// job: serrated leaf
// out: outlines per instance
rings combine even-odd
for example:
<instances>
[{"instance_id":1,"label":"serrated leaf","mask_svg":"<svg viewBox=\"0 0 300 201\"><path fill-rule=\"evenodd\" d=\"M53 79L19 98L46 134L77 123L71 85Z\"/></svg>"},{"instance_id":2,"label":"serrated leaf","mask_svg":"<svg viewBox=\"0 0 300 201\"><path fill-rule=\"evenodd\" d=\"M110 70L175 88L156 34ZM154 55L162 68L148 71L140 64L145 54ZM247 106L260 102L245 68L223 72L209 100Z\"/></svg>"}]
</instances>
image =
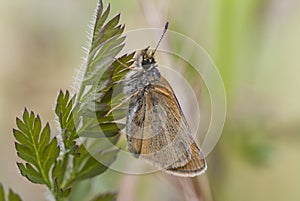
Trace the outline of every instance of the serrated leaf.
<instances>
[{"instance_id":1,"label":"serrated leaf","mask_svg":"<svg viewBox=\"0 0 300 201\"><path fill-rule=\"evenodd\" d=\"M112 65L107 68L102 74L102 75L97 77L98 81L98 86L97 85L93 86L94 88L90 89L88 93L82 98L82 102L86 103L95 101L101 103L105 103L110 101L111 96L109 96L108 92L110 93L112 92L112 88L117 84L117 82L123 78L129 70L126 66L128 66L132 65L133 61L132 61L134 54L135 53L132 53L128 55L126 54L119 58L114 61ZM97 104L95 108L97 112ZM95 89L96 86L99 89ZM117 89L115 88L114 88L115 91ZM95 95L95 91L97 92ZM116 88L121 88L121 87Z\"/></svg>"},{"instance_id":2,"label":"serrated leaf","mask_svg":"<svg viewBox=\"0 0 300 201\"><path fill-rule=\"evenodd\" d=\"M96 118L82 117L78 118L80 107L88 102L82 101L81 97L76 99L67 91L64 93L60 90L57 100L55 111L60 123L61 129L59 145L56 137L51 138L51 134L50 127L48 123L43 127L40 117L25 109L21 118L16 120L18 129L14 129L14 135L16 139L16 149L19 157L27 162L21 163L17 163L22 175L34 183L45 183L55 196L53 197L69 197L71 190L68 176L74 181L79 181L93 177L104 172L111 163L115 160L118 150L103 150L96 155L105 161L105 166L94 159L84 146L77 146L75 140L79 137L76 128L78 122L82 123L86 132L93 132L100 128L106 137L111 137L109 141L116 143L119 138L119 132L125 125L113 122L124 117L123 109L116 109L113 114L105 116L100 112L106 112L111 108L112 102L111 92L116 83L124 77L129 70L114 59L124 46L125 37L121 36L124 30L124 26L119 24L120 18L120 14L109 19L110 5L104 11L102 0L99 0L97 13L90 50L85 73L83 80L82 90L85 92L91 87L92 91L97 91L98 99L88 99L95 102L94 106L89 112L98 112ZM117 59L125 65L133 63L129 55L125 55ZM18 200L18 196L15 196L10 192L12 199ZM110 196L102 196L104 199ZM101 108L104 104L106 108Z\"/></svg>"},{"instance_id":3,"label":"serrated leaf","mask_svg":"<svg viewBox=\"0 0 300 201\"><path fill-rule=\"evenodd\" d=\"M59 117L61 122L59 123L63 124L63 127L65 127L66 121L70 114L73 107L73 103L75 98L75 94L70 100L70 94L67 90L65 93L65 95L61 90L57 98L55 110L56 115Z\"/></svg>"},{"instance_id":4,"label":"serrated leaf","mask_svg":"<svg viewBox=\"0 0 300 201\"><path fill-rule=\"evenodd\" d=\"M78 120L75 114L77 115L79 108L78 104L75 106L74 104L76 96L75 95L71 98L70 99L70 94L67 90L64 94L61 90L58 96L55 109L55 112L59 120L60 125L61 129L61 134L63 138L64 145L66 150L71 149L73 148L70 146L74 144L72 143L78 136L75 125L75 121L77 121Z\"/></svg>"},{"instance_id":5,"label":"serrated leaf","mask_svg":"<svg viewBox=\"0 0 300 201\"><path fill-rule=\"evenodd\" d=\"M124 124L116 124L114 121L124 118L126 114L127 109L119 107L115 109L110 114L106 116L107 112L112 108L112 105L118 105L122 99L123 95L121 95L122 87L116 87L116 83L125 76L128 71L127 64L131 65L133 61L132 60L134 53L128 55L124 55L113 62L113 63L110 67L106 69L99 81L101 89L98 89L97 95L93 95L95 99L88 100L91 102L86 102L84 106L86 114L85 118L95 118L95 113L97 117L97 122L93 121L85 121L84 128L79 130L80 136L85 137L99 138L104 137L111 137L119 134L120 130L124 128ZM121 94L113 98L112 99L113 94ZM115 75L114 82L112 79Z\"/></svg>"},{"instance_id":6,"label":"serrated leaf","mask_svg":"<svg viewBox=\"0 0 300 201\"><path fill-rule=\"evenodd\" d=\"M45 183L43 179L42 178L41 174L34 169L29 163L26 163L26 176L30 181L34 183L43 184Z\"/></svg>"},{"instance_id":7,"label":"serrated leaf","mask_svg":"<svg viewBox=\"0 0 300 201\"><path fill-rule=\"evenodd\" d=\"M111 38L104 43L102 44L104 45L100 46L98 50L96 49L99 53L95 55L91 64L89 65L92 65L98 62L103 58L105 58L109 56L111 56L118 53L120 50L119 51L115 51L115 48L122 46L120 44L124 42L125 38L126 37L124 37L115 36Z\"/></svg>"},{"instance_id":8,"label":"serrated leaf","mask_svg":"<svg viewBox=\"0 0 300 201\"><path fill-rule=\"evenodd\" d=\"M22 201L20 197L10 189L9 188L8 201Z\"/></svg>"},{"instance_id":9,"label":"serrated leaf","mask_svg":"<svg viewBox=\"0 0 300 201\"><path fill-rule=\"evenodd\" d=\"M111 68L107 70L111 75L110 74L112 84L114 84L114 82L116 82L122 79L126 74L129 70L128 67L132 65L133 63L133 61L132 60L135 53L130 53L132 54L126 54L121 57L117 59L112 63ZM112 85L108 85L105 87L112 87Z\"/></svg>"},{"instance_id":10,"label":"serrated leaf","mask_svg":"<svg viewBox=\"0 0 300 201\"><path fill-rule=\"evenodd\" d=\"M120 13L108 20L108 18L110 11L110 6L108 6L103 13L103 3L99 1L95 23L91 45L88 58L87 65L85 69L82 86L82 91L88 85L95 85L103 73L103 71L109 67L114 61L114 59L124 46L125 37L120 35L124 32L124 25L119 24L120 18ZM81 99L81 97L78 98Z\"/></svg>"},{"instance_id":11,"label":"serrated leaf","mask_svg":"<svg viewBox=\"0 0 300 201\"><path fill-rule=\"evenodd\" d=\"M26 176L26 166L25 168L24 164L20 163L17 163L17 165L20 171L22 176Z\"/></svg>"},{"instance_id":12,"label":"serrated leaf","mask_svg":"<svg viewBox=\"0 0 300 201\"><path fill-rule=\"evenodd\" d=\"M27 179L33 183L41 184L45 184L45 182L42 177L42 175L35 170L31 165L27 163L25 167L22 163L17 163L17 165L20 171L22 176L26 177Z\"/></svg>"},{"instance_id":13,"label":"serrated leaf","mask_svg":"<svg viewBox=\"0 0 300 201\"><path fill-rule=\"evenodd\" d=\"M75 99L75 96L73 96L68 102L66 106L65 105L65 110L62 117L62 120L68 124L69 120L69 118L71 114L72 111L71 111L73 107L73 103ZM67 125L66 126L67 128Z\"/></svg>"},{"instance_id":14,"label":"serrated leaf","mask_svg":"<svg viewBox=\"0 0 300 201\"><path fill-rule=\"evenodd\" d=\"M110 11L110 5L109 3L106 9L102 15L103 7L103 2L101 1L99 1L98 11L97 11L95 24L94 28L93 41L93 43L99 34L101 30L101 28L107 19ZM91 46L94 47L94 44Z\"/></svg>"},{"instance_id":15,"label":"serrated leaf","mask_svg":"<svg viewBox=\"0 0 300 201\"><path fill-rule=\"evenodd\" d=\"M112 19L108 21L104 27L105 27L105 29L109 30L114 27L119 23L120 18L120 14L117 14L117 15L112 18Z\"/></svg>"},{"instance_id":16,"label":"serrated leaf","mask_svg":"<svg viewBox=\"0 0 300 201\"><path fill-rule=\"evenodd\" d=\"M29 113L26 108L22 116L23 118L22 120L17 117L17 125L18 129L13 130L15 138L17 139L18 143L14 143L19 157L27 162L25 167L23 164L19 163L18 164L21 174L31 181L35 183L44 183L49 187L51 186L50 182L49 173L50 169L54 163L59 153L59 149L57 145L56 138L50 139L50 128L48 123L42 130L42 125L40 117L32 112ZM53 149L53 143L56 146Z\"/></svg>"}]
</instances>

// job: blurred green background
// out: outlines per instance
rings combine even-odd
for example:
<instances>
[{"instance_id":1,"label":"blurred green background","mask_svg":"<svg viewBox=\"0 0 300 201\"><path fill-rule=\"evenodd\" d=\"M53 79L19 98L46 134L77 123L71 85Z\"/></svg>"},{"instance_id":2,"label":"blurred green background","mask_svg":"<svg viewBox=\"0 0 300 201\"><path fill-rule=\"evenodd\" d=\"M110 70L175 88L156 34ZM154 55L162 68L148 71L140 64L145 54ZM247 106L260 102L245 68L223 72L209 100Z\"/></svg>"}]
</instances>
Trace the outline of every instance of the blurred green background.
<instances>
[{"instance_id":1,"label":"blurred green background","mask_svg":"<svg viewBox=\"0 0 300 201\"><path fill-rule=\"evenodd\" d=\"M166 20L170 20L170 28L192 38L205 48L216 63L222 76L227 93L228 107L226 123L222 136L216 148L208 157L208 166L207 177L214 200L273 201L277 200L300 201L300 195L300 78L300 56L300 0L216 0L204 1L192 0L188 1L170 0L161 1L131 0L122 1L111 0L113 13L122 12L121 22L126 23L126 30L141 28L160 27ZM26 200L45 200L45 189L38 185L31 184L19 174L15 163L18 159L15 152L12 130L15 124L15 117L19 115L25 106L40 114L44 122L49 121L53 124L54 115L52 109L59 89L71 89L76 71L83 61L82 46L87 44L87 32L96 4L96 0L86 1L54 0L50 1L30 0L0 0L0 156L0 180L6 188L11 187ZM126 184L126 180L136 180L139 200L151 200L155 198L162 200L172 200L172 193L175 189L148 175L140 177L123 178L119 185ZM107 189L114 178L120 177L107 172Z\"/></svg>"}]
</instances>

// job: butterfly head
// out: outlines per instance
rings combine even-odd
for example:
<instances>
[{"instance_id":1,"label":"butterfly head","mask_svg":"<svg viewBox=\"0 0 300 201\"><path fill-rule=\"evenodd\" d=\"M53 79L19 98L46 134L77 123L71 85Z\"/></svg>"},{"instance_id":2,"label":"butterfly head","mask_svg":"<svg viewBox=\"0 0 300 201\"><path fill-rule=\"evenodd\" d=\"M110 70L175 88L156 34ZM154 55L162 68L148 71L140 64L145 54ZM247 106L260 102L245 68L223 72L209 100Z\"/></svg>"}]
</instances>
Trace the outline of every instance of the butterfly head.
<instances>
[{"instance_id":1,"label":"butterfly head","mask_svg":"<svg viewBox=\"0 0 300 201\"><path fill-rule=\"evenodd\" d=\"M145 70L147 70L153 67L156 63L154 56L153 51L149 50L149 47L148 47L141 51L139 62L140 60L140 66Z\"/></svg>"},{"instance_id":2,"label":"butterfly head","mask_svg":"<svg viewBox=\"0 0 300 201\"><path fill-rule=\"evenodd\" d=\"M139 66L140 66L145 70L149 70L156 66L156 62L154 58L154 55L160 43L168 28L168 22L166 22L163 32L160 39L157 44L154 50L150 50L150 49L149 45L147 48L143 49L139 55L138 60Z\"/></svg>"}]
</instances>

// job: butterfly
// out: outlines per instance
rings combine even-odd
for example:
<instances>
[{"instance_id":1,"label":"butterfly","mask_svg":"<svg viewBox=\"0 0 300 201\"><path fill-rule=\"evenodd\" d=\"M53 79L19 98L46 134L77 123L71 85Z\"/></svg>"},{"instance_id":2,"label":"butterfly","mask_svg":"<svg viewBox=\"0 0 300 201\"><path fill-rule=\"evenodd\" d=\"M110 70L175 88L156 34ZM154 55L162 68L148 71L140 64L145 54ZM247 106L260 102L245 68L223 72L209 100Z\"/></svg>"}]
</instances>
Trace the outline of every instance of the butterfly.
<instances>
[{"instance_id":1,"label":"butterfly","mask_svg":"<svg viewBox=\"0 0 300 201\"><path fill-rule=\"evenodd\" d=\"M160 42L164 35L168 27L168 22L167 22L163 33L155 49L151 51L149 47L142 50L136 57L136 65L135 70L129 73L126 77L126 84L124 87L124 93L129 95L129 104L126 122L127 150L137 158L145 159L155 166L170 174L185 177L191 177L203 174L207 168L206 162L203 153L191 135L191 131L177 99L172 88L166 79L160 73L154 55Z\"/></svg>"}]
</instances>

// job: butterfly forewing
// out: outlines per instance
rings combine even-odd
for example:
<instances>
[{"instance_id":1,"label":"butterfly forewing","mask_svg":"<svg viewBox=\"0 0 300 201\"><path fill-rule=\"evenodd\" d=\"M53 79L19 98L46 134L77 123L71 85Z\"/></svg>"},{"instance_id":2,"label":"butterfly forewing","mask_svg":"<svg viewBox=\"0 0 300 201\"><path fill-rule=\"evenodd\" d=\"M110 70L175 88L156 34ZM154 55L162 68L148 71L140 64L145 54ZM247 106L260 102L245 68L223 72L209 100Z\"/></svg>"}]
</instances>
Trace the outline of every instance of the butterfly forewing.
<instances>
[{"instance_id":1,"label":"butterfly forewing","mask_svg":"<svg viewBox=\"0 0 300 201\"><path fill-rule=\"evenodd\" d=\"M140 154L140 157L144 158L161 168L170 169L181 167L188 163L192 157L192 149L190 146L193 142L192 136L190 134L190 130L176 98L173 91L167 81L161 76L159 84L155 83L147 86L136 95L131 98L129 113L127 121L128 150L136 154Z\"/></svg>"},{"instance_id":2,"label":"butterfly forewing","mask_svg":"<svg viewBox=\"0 0 300 201\"><path fill-rule=\"evenodd\" d=\"M125 81L124 92L130 96L129 107L126 124L126 132L128 143L128 150L136 157L145 159L158 167L171 174L182 176L195 176L203 173L206 169L206 165L204 157L200 149L193 138L190 129L176 97L170 85L165 78L160 75L153 55L147 47L138 55L137 62L137 70L128 75Z\"/></svg>"},{"instance_id":3,"label":"butterfly forewing","mask_svg":"<svg viewBox=\"0 0 300 201\"><path fill-rule=\"evenodd\" d=\"M127 118L126 122L127 148L135 157L139 157L139 156L141 152L143 137L143 129L145 122L145 118L146 102L142 93L140 92L139 92L130 99L129 105L129 109Z\"/></svg>"}]
</instances>

